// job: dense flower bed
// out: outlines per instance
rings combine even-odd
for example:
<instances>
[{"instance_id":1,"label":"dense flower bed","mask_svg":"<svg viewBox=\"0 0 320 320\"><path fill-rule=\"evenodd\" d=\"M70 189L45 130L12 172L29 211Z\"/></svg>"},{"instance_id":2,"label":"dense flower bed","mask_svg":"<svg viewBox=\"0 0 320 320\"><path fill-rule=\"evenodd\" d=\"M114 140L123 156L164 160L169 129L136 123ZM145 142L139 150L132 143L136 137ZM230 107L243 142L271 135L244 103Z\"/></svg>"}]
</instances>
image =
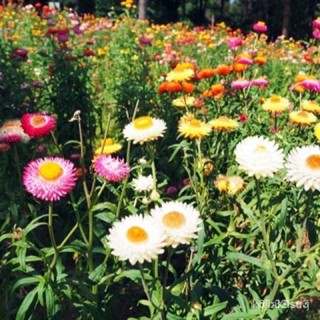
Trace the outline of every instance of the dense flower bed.
<instances>
[{"instance_id":1,"label":"dense flower bed","mask_svg":"<svg viewBox=\"0 0 320 320\"><path fill-rule=\"evenodd\" d=\"M319 202L320 180L320 121L320 100L319 47L320 19L315 19L313 37L309 42L280 38L273 42L267 41L268 26L260 21L253 25L252 33L244 34L221 23L207 27L192 27L182 24L155 25L134 19L132 1L125 1L123 14L112 19L78 15L68 9L60 12L46 6L0 6L0 190L1 314L13 319L107 319L292 319L315 315L310 310L317 307L320 291Z\"/></svg>"}]
</instances>

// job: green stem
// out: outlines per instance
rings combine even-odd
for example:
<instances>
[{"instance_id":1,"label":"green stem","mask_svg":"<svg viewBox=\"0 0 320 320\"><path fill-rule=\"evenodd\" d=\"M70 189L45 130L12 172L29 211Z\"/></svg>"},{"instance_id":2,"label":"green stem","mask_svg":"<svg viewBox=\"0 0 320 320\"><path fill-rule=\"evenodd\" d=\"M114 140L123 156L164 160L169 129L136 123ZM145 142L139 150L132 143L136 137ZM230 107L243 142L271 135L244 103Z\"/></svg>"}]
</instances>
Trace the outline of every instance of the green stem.
<instances>
[{"instance_id":1,"label":"green stem","mask_svg":"<svg viewBox=\"0 0 320 320\"><path fill-rule=\"evenodd\" d=\"M255 177L257 200L258 209L260 214L260 226L262 233L263 238L267 252L268 258L270 262L273 272L275 279L278 279L279 277L273 258L272 252L271 250L270 243L269 234L267 230L265 221L265 217L264 213L262 209L261 197L260 195L261 191L260 187L260 183L259 179Z\"/></svg>"},{"instance_id":2,"label":"green stem","mask_svg":"<svg viewBox=\"0 0 320 320\"><path fill-rule=\"evenodd\" d=\"M84 155L84 149L83 136L81 124L81 120L80 115L77 121L78 121L79 138L80 142L80 165L83 173L85 172ZM82 182L88 209L91 205L91 200L90 195L87 184L85 176L85 174L81 174Z\"/></svg>"},{"instance_id":3,"label":"green stem","mask_svg":"<svg viewBox=\"0 0 320 320\"><path fill-rule=\"evenodd\" d=\"M20 165L19 154L17 149L17 145L15 144L13 144L14 154L14 162L15 160L18 175L20 190L20 202L22 205L25 201L24 198L24 190L22 182L22 177Z\"/></svg>"},{"instance_id":4,"label":"green stem","mask_svg":"<svg viewBox=\"0 0 320 320\"><path fill-rule=\"evenodd\" d=\"M53 269L56 264L59 254L59 252L56 243L53 228L53 203L52 200L49 204L48 217L48 227L51 244L54 250L54 255L50 265L50 269L53 270Z\"/></svg>"}]
</instances>

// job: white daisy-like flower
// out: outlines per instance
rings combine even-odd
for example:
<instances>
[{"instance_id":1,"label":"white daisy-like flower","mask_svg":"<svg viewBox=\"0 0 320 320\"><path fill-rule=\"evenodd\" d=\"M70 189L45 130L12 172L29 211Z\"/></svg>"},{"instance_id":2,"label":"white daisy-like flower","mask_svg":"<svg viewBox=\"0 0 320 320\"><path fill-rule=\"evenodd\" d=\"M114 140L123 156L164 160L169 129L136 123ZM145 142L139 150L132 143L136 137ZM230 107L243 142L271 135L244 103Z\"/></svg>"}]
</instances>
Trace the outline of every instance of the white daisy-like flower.
<instances>
[{"instance_id":1,"label":"white daisy-like flower","mask_svg":"<svg viewBox=\"0 0 320 320\"><path fill-rule=\"evenodd\" d=\"M197 237L197 232L199 231L202 220L201 220L199 211L194 208L190 205L182 202L176 201L164 202L161 206L158 206L151 210L150 214L155 220L157 225L161 225L164 229L166 233L167 237L166 241L168 246L176 247L180 244L186 244L190 243L192 239Z\"/></svg>"},{"instance_id":2,"label":"white daisy-like flower","mask_svg":"<svg viewBox=\"0 0 320 320\"><path fill-rule=\"evenodd\" d=\"M147 175L149 176L139 176L139 177L132 180L132 184L135 191L142 192L151 191L153 187L154 183L154 181L152 175Z\"/></svg>"},{"instance_id":3,"label":"white daisy-like flower","mask_svg":"<svg viewBox=\"0 0 320 320\"><path fill-rule=\"evenodd\" d=\"M126 125L123 131L124 136L127 140L131 141L135 144L139 143L142 144L146 142L158 139L160 137L162 137L166 129L166 124L163 120L150 117L151 116L143 116L137 118L130 123Z\"/></svg>"},{"instance_id":4,"label":"white daisy-like flower","mask_svg":"<svg viewBox=\"0 0 320 320\"><path fill-rule=\"evenodd\" d=\"M137 262L142 263L146 261L150 262L152 259L156 259L159 254L163 253L165 244L165 234L161 226L157 225L152 217L145 217L138 215L134 216L129 216L115 223L111 229L109 234L107 237L109 245L112 250L112 254L119 257L119 260L128 260L133 265L137 263Z\"/></svg>"},{"instance_id":5,"label":"white daisy-like flower","mask_svg":"<svg viewBox=\"0 0 320 320\"><path fill-rule=\"evenodd\" d=\"M286 175L286 180L291 182L295 182L297 187L302 187L306 190L312 189L312 191L316 190L320 191L320 147L316 145L311 145L309 146L297 147L292 150L289 154L285 166L287 172Z\"/></svg>"},{"instance_id":6,"label":"white daisy-like flower","mask_svg":"<svg viewBox=\"0 0 320 320\"><path fill-rule=\"evenodd\" d=\"M235 151L236 160L239 165L239 168L244 171L250 176L254 176L258 179L262 177L271 177L278 171L283 168L284 155L282 150L276 142L268 139L268 138L260 136L250 136L241 141L236 147L234 153Z\"/></svg>"}]
</instances>

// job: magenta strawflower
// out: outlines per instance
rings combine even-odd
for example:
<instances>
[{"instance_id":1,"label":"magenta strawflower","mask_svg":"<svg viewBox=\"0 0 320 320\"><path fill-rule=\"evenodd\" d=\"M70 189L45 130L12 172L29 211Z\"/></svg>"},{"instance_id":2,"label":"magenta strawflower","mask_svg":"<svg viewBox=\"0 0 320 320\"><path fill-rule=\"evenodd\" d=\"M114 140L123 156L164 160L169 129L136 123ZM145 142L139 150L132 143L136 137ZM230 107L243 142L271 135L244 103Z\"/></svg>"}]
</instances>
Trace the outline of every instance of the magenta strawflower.
<instances>
[{"instance_id":1,"label":"magenta strawflower","mask_svg":"<svg viewBox=\"0 0 320 320\"><path fill-rule=\"evenodd\" d=\"M23 128L22 128L20 120L16 119L12 119L14 120L9 120L4 123L0 128L0 143L19 143L21 142L26 143L30 140L30 136L24 132Z\"/></svg>"},{"instance_id":2,"label":"magenta strawflower","mask_svg":"<svg viewBox=\"0 0 320 320\"><path fill-rule=\"evenodd\" d=\"M251 81L244 79L239 79L237 80L236 80L231 83L231 87L234 89L238 90L242 90L247 88L251 85Z\"/></svg>"},{"instance_id":3,"label":"magenta strawflower","mask_svg":"<svg viewBox=\"0 0 320 320\"><path fill-rule=\"evenodd\" d=\"M304 80L300 83L302 87L306 88L307 89L314 92L320 92L320 81L317 79L308 79Z\"/></svg>"},{"instance_id":4,"label":"magenta strawflower","mask_svg":"<svg viewBox=\"0 0 320 320\"><path fill-rule=\"evenodd\" d=\"M110 182L118 182L122 180L128 176L130 172L130 168L127 163L125 163L123 159L118 158L115 158L110 155L105 155L103 154L98 156L94 159L94 163L93 165L95 172L106 180Z\"/></svg>"},{"instance_id":5,"label":"magenta strawflower","mask_svg":"<svg viewBox=\"0 0 320 320\"><path fill-rule=\"evenodd\" d=\"M76 174L76 170L72 162L61 157L46 157L38 159L32 161L25 167L22 178L25 189L35 197L42 200L49 201L57 201L68 194L74 187L77 179Z\"/></svg>"},{"instance_id":6,"label":"magenta strawflower","mask_svg":"<svg viewBox=\"0 0 320 320\"><path fill-rule=\"evenodd\" d=\"M254 79L251 81L251 85L253 86L260 87L265 87L269 85L269 81L267 79L263 78L256 78L258 79Z\"/></svg>"},{"instance_id":7,"label":"magenta strawflower","mask_svg":"<svg viewBox=\"0 0 320 320\"><path fill-rule=\"evenodd\" d=\"M27 113L22 116L21 120L21 124L23 129L29 136L34 137L40 137L46 135L52 131L56 126L56 120L52 116L43 114L41 113Z\"/></svg>"},{"instance_id":8,"label":"magenta strawflower","mask_svg":"<svg viewBox=\"0 0 320 320\"><path fill-rule=\"evenodd\" d=\"M266 26L265 22L261 21L256 22L258 23L253 24L253 30L257 32L266 32L268 29L267 24Z\"/></svg>"}]
</instances>

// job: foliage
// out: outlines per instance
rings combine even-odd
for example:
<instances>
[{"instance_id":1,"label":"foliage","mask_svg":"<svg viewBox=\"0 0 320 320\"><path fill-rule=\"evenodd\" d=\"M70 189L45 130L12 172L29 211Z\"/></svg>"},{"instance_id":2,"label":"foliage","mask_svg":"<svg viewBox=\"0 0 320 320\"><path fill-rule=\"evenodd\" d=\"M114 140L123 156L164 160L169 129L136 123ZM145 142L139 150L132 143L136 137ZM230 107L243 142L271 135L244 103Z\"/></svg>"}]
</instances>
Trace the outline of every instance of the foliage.
<instances>
[{"instance_id":1,"label":"foliage","mask_svg":"<svg viewBox=\"0 0 320 320\"><path fill-rule=\"evenodd\" d=\"M135 9L126 1L121 15L112 14L115 20L87 15L81 17L67 9L60 12L43 6L39 15L34 7L1 6L0 81L0 138L9 134L3 130L6 120L19 119L25 114L37 112L56 118L57 126L49 134L31 138L29 142L0 140L0 223L0 300L0 313L10 319L158 319L304 319L317 318L320 292L319 229L319 154L314 155L313 170L313 189L287 181L288 168L284 167L273 175L264 177L250 176L240 167L234 152L239 143L249 136L264 136L277 143L287 157L295 147L317 145L320 134L316 129L319 99L319 48L316 37L307 41L279 38L269 43L265 34L255 31L244 33L223 23L216 23L208 28L179 23L160 25L135 19ZM176 246L168 246L154 259L133 264L117 255L110 245L109 236L113 227L126 217L148 216L152 210L171 200L191 206L200 214L201 224L192 237ZM34 197L23 181L26 166L29 162L42 157L56 155L68 159L77 169L77 185L67 196L53 202ZM117 167L107 167L104 177L96 169L100 153L95 150L119 143L116 156L130 166L130 174L113 181L106 178L119 174ZM165 121L166 130L146 141L134 144L124 134L128 124L140 119L140 129L149 124L149 118ZM290 103L286 111L268 112L262 108L269 97L274 102L286 97ZM315 119L302 126L304 119L311 117L304 109L294 121L291 112L301 110L304 101L313 101ZM151 185L142 190L136 187L134 179L151 176ZM204 124L210 126L210 133L201 135L197 130ZM181 130L181 123L190 122L192 128L186 133ZM226 118L237 124L232 129L225 124ZM234 185L228 179L236 176L238 182ZM223 122L218 127L213 124L216 119Z\"/></svg>"}]
</instances>

